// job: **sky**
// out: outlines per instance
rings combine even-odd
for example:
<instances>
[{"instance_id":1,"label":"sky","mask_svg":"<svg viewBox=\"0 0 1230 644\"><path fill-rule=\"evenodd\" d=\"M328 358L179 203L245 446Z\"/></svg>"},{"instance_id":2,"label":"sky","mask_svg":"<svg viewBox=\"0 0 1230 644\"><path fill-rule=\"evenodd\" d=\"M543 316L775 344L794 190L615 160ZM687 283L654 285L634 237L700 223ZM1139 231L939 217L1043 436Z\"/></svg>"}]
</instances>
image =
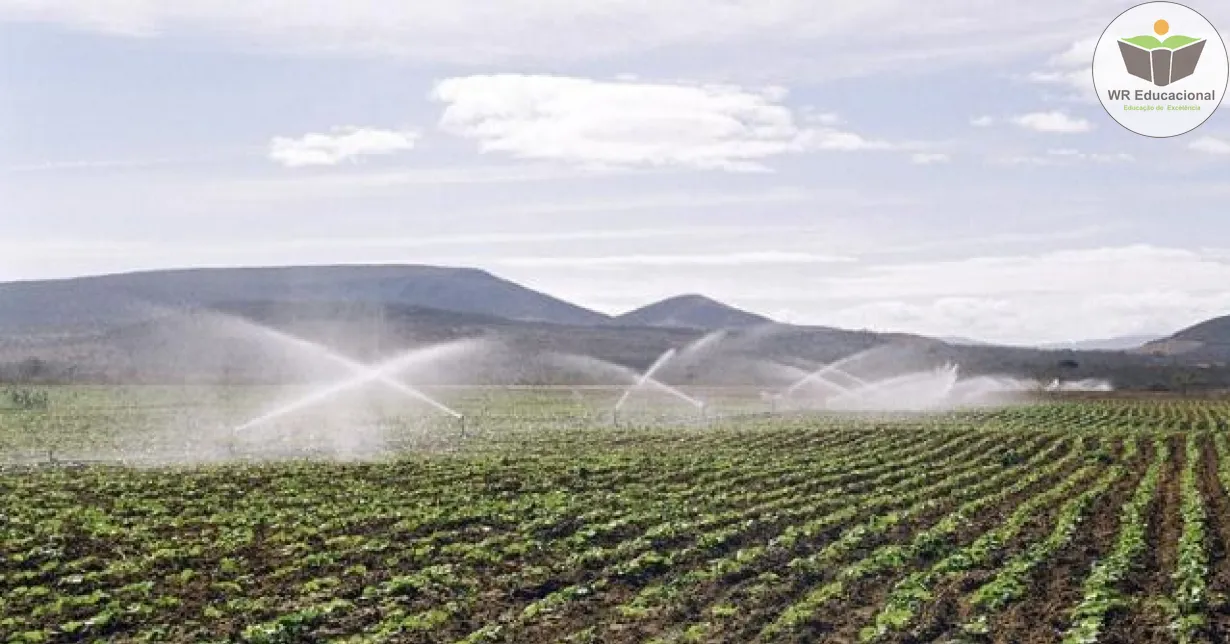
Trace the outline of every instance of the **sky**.
<instances>
[{"instance_id":1,"label":"sky","mask_svg":"<svg viewBox=\"0 0 1230 644\"><path fill-rule=\"evenodd\" d=\"M615 314L674 294L699 293L785 321L1025 344L1169 332L1230 311L1230 108L1221 109L1195 131L1167 140L1138 136L1117 125L1098 103L1089 74L1094 43L1113 18L1136 2L1051 0L993 5L982 0L591 0L456 0L444 4L387 0L0 0L0 282L188 266L399 263L474 266L592 309ZM1230 2L1191 0L1188 4L1230 34Z\"/></svg>"}]
</instances>

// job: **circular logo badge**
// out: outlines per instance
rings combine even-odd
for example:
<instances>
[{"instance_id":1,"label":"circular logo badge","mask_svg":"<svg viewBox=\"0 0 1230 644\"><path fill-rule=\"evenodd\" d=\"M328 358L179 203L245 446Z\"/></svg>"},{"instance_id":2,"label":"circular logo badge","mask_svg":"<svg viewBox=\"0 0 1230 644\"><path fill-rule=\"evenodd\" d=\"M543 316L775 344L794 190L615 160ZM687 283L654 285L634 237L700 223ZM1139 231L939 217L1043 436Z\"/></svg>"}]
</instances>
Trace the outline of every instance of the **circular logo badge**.
<instances>
[{"instance_id":1,"label":"circular logo badge","mask_svg":"<svg viewBox=\"0 0 1230 644\"><path fill-rule=\"evenodd\" d=\"M1093 82L1100 102L1114 120L1134 133L1157 138L1173 137L1189 132L1204 123L1220 105L1230 77L1230 60L1225 43L1216 29L1199 13L1183 5L1172 2L1148 2L1131 8L1119 15L1104 31L1095 48L1093 63Z\"/></svg>"}]
</instances>

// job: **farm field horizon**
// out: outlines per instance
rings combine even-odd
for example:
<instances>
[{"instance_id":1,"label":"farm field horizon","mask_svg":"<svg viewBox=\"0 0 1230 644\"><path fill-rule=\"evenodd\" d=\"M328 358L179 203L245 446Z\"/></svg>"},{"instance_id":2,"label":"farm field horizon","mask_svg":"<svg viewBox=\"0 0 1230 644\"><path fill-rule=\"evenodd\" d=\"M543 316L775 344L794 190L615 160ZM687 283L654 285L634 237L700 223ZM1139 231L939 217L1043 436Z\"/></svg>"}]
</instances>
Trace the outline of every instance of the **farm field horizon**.
<instances>
[{"instance_id":1,"label":"farm field horizon","mask_svg":"<svg viewBox=\"0 0 1230 644\"><path fill-rule=\"evenodd\" d=\"M865 414L769 410L747 392L721 400L725 413L702 419L681 408L632 409L617 427L601 406L608 392L545 389L479 390L456 403L471 423L382 424L380 450L340 458L328 452L220 455L212 462L38 464L35 456L52 441L65 459L110 453L156 426L161 441L200 390L51 388L48 409L0 410L0 498L0 640L16 642L132 641L361 642L1215 642L1230 639L1230 497L1230 400L1088 394L1044 397L1006 407L923 413ZM346 420L318 417L321 428Z\"/></svg>"}]
</instances>

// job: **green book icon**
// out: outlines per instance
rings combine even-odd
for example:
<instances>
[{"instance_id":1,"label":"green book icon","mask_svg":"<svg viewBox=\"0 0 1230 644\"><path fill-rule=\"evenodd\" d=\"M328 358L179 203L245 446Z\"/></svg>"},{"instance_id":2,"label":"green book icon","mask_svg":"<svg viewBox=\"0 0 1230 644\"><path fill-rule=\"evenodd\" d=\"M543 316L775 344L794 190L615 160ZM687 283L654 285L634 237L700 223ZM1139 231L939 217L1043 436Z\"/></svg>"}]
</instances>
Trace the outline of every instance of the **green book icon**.
<instances>
[{"instance_id":1,"label":"green book icon","mask_svg":"<svg viewBox=\"0 0 1230 644\"><path fill-rule=\"evenodd\" d=\"M1165 86L1192 75L1195 71L1207 39L1178 35L1170 36L1163 41L1151 35L1119 39L1118 45L1128 73L1161 87Z\"/></svg>"}]
</instances>

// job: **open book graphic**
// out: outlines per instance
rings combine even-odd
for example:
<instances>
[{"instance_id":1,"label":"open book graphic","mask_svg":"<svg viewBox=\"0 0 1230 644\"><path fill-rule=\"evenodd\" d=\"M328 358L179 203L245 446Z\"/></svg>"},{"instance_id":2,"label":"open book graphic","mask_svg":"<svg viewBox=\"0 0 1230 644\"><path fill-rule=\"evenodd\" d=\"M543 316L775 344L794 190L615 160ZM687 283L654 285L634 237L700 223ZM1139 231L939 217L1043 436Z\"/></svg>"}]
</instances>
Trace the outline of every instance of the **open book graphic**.
<instances>
[{"instance_id":1,"label":"open book graphic","mask_svg":"<svg viewBox=\"0 0 1230 644\"><path fill-rule=\"evenodd\" d=\"M1118 41L1120 51L1129 73L1159 86L1165 86L1189 76L1194 73L1207 39L1178 35L1170 36L1163 41L1152 35L1143 35L1130 38L1123 38Z\"/></svg>"}]
</instances>

